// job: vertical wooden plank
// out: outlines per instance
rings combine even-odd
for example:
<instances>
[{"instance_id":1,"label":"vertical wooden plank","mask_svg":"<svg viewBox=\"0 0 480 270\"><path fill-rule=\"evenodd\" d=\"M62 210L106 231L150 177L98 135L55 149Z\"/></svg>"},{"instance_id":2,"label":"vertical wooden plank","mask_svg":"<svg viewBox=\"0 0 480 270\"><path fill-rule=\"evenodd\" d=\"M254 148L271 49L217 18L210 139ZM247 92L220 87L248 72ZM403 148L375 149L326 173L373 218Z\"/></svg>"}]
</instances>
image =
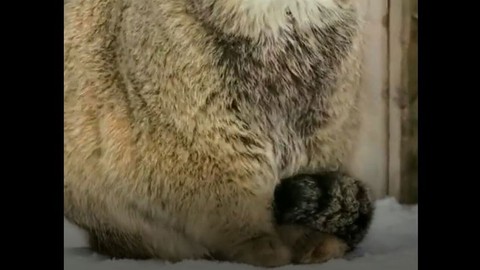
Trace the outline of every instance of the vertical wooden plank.
<instances>
[{"instance_id":1,"label":"vertical wooden plank","mask_svg":"<svg viewBox=\"0 0 480 270\"><path fill-rule=\"evenodd\" d=\"M416 20L418 0L408 0L409 5L405 6L406 10L404 18L409 31L405 31L404 55L405 61L403 72L403 85L406 98L402 116L402 169L401 188L400 201L404 203L417 203L418 165L418 73L418 43L417 20Z\"/></svg>"},{"instance_id":2,"label":"vertical wooden plank","mask_svg":"<svg viewBox=\"0 0 480 270\"><path fill-rule=\"evenodd\" d=\"M401 131L402 113L400 108L401 90L402 49L401 42L401 35L403 27L402 21L402 6L404 1L393 0L389 0L389 83L388 102L389 114L388 161L388 195L399 198L401 192L400 188L401 178Z\"/></svg>"},{"instance_id":3,"label":"vertical wooden plank","mask_svg":"<svg viewBox=\"0 0 480 270\"><path fill-rule=\"evenodd\" d=\"M361 179L371 186L375 197L378 198L384 197L387 193L388 174L387 173L388 139L387 116L388 108L387 104L388 70L388 34L385 19L388 15L388 0L369 0L360 2L365 22L365 53L362 86L362 100L361 109L362 125L358 139L356 150L349 165L350 172L355 176Z\"/></svg>"},{"instance_id":4,"label":"vertical wooden plank","mask_svg":"<svg viewBox=\"0 0 480 270\"><path fill-rule=\"evenodd\" d=\"M416 24L414 17L417 7L417 0L406 0L402 1L390 0L389 15L389 75L390 79L389 96L389 171L388 194L395 197L404 203L414 203L417 199L416 191L418 178L417 161L417 69Z\"/></svg>"}]
</instances>

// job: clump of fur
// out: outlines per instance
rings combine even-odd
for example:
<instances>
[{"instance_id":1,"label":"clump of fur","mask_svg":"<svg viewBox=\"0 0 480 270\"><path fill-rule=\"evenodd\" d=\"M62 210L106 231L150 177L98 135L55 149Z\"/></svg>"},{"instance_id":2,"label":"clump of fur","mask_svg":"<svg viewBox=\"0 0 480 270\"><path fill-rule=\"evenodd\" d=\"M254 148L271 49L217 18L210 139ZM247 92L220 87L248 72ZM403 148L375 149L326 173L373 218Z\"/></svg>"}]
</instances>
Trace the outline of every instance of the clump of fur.
<instances>
[{"instance_id":1,"label":"clump of fur","mask_svg":"<svg viewBox=\"0 0 480 270\"><path fill-rule=\"evenodd\" d=\"M304 174L285 179L277 186L275 191L274 210L275 218L280 225L291 224L303 225L318 231L336 236L342 240L352 249L362 240L368 231L374 212L374 206L368 189L364 183L345 174L334 172L319 174Z\"/></svg>"}]
</instances>

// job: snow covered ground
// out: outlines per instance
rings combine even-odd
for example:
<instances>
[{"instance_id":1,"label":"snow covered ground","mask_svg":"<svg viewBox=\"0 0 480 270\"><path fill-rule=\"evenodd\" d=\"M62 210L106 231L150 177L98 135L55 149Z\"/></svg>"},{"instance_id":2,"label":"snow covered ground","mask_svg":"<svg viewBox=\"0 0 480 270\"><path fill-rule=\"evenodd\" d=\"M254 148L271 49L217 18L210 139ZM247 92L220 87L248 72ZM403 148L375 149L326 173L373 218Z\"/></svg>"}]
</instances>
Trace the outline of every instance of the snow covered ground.
<instances>
[{"instance_id":1,"label":"snow covered ground","mask_svg":"<svg viewBox=\"0 0 480 270\"><path fill-rule=\"evenodd\" d=\"M287 270L308 270L312 269L331 270L418 270L418 217L417 205L408 207L400 205L392 198L378 200L375 217L370 232L358 249L344 259L335 260L319 265L284 266L278 269ZM86 269L93 270L174 270L195 269L204 270L231 269L235 270L256 269L256 267L238 264L201 261L186 261L174 264L157 261L111 260L90 251L86 246L84 233L64 220L64 270L82 270Z\"/></svg>"}]
</instances>

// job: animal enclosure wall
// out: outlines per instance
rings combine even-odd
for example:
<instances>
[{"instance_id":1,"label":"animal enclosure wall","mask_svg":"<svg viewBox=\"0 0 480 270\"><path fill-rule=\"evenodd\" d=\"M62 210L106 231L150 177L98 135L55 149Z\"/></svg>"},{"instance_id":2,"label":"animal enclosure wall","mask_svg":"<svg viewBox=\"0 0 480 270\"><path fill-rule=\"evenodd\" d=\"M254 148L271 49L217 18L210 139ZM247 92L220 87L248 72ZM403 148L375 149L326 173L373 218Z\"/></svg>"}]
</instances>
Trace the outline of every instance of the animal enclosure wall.
<instances>
[{"instance_id":1,"label":"animal enclosure wall","mask_svg":"<svg viewBox=\"0 0 480 270\"><path fill-rule=\"evenodd\" d=\"M417 158L417 40L417 0L365 0L360 3L365 22L365 49L364 72L362 87L365 94L362 103L362 115L363 123L357 144L358 146L349 167L353 174L370 184L376 197L394 196L404 203L415 203L417 199L417 183L418 179Z\"/></svg>"}]
</instances>

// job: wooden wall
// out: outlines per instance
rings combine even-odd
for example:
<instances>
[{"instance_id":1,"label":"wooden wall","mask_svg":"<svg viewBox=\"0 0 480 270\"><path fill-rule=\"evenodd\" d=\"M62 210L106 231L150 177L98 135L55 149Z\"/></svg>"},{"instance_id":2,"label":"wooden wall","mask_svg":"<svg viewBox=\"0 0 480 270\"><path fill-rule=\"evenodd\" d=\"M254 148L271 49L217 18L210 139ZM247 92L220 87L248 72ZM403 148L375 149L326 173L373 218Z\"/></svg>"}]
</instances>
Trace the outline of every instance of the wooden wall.
<instances>
[{"instance_id":1,"label":"wooden wall","mask_svg":"<svg viewBox=\"0 0 480 270\"><path fill-rule=\"evenodd\" d=\"M394 196L404 203L417 203L417 195L418 168L417 163L417 121L418 117L417 80L417 0L365 0L360 2L365 22L365 48L364 75L362 85L364 95L361 106L363 123L358 141L358 146L350 164L350 168L354 175L369 183L376 197Z\"/></svg>"}]
</instances>

